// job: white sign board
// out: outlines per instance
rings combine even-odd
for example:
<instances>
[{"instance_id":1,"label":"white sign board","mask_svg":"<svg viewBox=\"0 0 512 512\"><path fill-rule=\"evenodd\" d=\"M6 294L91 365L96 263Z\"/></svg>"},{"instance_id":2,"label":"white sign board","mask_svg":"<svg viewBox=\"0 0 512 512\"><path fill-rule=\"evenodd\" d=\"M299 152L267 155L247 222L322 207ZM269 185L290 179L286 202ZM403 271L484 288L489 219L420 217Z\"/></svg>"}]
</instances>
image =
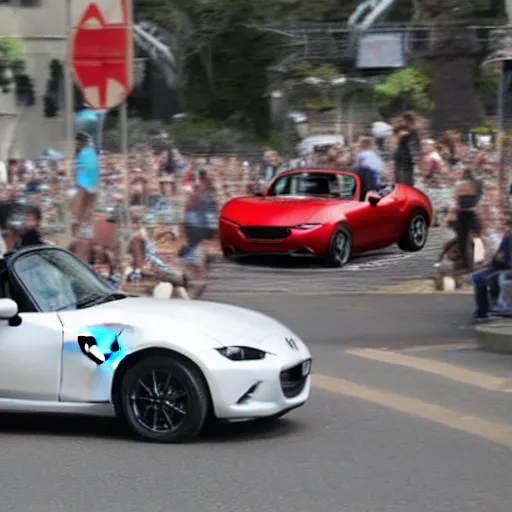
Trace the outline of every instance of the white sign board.
<instances>
[{"instance_id":1,"label":"white sign board","mask_svg":"<svg viewBox=\"0 0 512 512\"><path fill-rule=\"evenodd\" d=\"M362 35L359 41L357 60L357 69L363 69L401 68L405 66L405 60L403 46L402 35L395 33L374 33Z\"/></svg>"}]
</instances>

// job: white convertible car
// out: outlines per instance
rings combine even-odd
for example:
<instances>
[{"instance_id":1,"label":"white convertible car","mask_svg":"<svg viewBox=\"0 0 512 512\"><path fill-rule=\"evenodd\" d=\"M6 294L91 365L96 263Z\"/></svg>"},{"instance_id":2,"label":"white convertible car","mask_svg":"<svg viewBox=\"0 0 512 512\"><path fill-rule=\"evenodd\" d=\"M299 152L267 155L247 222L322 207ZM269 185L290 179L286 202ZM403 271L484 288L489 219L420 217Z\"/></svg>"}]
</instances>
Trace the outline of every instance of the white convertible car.
<instances>
[{"instance_id":1,"label":"white convertible car","mask_svg":"<svg viewBox=\"0 0 512 512\"><path fill-rule=\"evenodd\" d=\"M18 251L0 261L0 411L117 415L139 436L151 441L178 442L197 436L209 417L230 421L276 418L306 402L310 392L311 355L304 343L286 327L263 314L219 303L130 297L114 288L68 251L59 248L42 246Z\"/></svg>"}]
</instances>

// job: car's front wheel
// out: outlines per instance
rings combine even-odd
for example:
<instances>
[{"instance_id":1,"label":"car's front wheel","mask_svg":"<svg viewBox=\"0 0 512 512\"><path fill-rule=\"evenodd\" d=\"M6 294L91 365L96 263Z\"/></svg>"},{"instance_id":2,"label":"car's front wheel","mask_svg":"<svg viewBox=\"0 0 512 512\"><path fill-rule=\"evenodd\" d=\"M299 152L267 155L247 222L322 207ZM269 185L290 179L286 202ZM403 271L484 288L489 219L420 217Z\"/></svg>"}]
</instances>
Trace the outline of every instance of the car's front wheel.
<instances>
[{"instance_id":1,"label":"car's front wheel","mask_svg":"<svg viewBox=\"0 0 512 512\"><path fill-rule=\"evenodd\" d=\"M149 441L175 443L186 441L195 437L202 431L209 409L209 394L202 375L193 366L170 357L151 357L137 363L126 372L122 381L117 409L129 428L137 435Z\"/></svg>"},{"instance_id":2,"label":"car's front wheel","mask_svg":"<svg viewBox=\"0 0 512 512\"><path fill-rule=\"evenodd\" d=\"M329 267L342 267L347 264L350 259L352 251L352 237L350 232L345 226L338 226L334 231L332 235L329 247L324 259L324 264Z\"/></svg>"},{"instance_id":3,"label":"car's front wheel","mask_svg":"<svg viewBox=\"0 0 512 512\"><path fill-rule=\"evenodd\" d=\"M419 211L413 214L409 221L405 230L397 245L403 250L409 252L416 252L421 250L426 245L428 234L428 223L426 215L423 212Z\"/></svg>"}]
</instances>

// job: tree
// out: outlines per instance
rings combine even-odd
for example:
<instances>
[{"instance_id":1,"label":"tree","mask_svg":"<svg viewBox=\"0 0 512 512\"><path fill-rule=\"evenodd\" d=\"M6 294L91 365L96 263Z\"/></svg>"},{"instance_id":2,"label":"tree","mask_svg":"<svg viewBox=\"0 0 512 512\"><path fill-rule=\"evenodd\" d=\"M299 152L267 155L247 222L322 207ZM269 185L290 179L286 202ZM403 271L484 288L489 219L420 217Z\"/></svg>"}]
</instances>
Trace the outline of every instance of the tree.
<instances>
[{"instance_id":1,"label":"tree","mask_svg":"<svg viewBox=\"0 0 512 512\"><path fill-rule=\"evenodd\" d=\"M422 113L428 112L432 107L432 100L430 94L431 79L424 69L418 65L412 65L392 73L380 84L375 87L375 92L377 96L378 105L386 117L389 118L407 110L412 110Z\"/></svg>"},{"instance_id":2,"label":"tree","mask_svg":"<svg viewBox=\"0 0 512 512\"><path fill-rule=\"evenodd\" d=\"M431 24L435 40L430 56L432 71L432 95L434 99L433 122L434 131L439 132L454 128L465 132L482 123L482 113L474 85L475 68L478 63L477 55L473 53L468 26L474 19L481 17L498 17L504 12L503 0L474 0L470 3L466 0L413 0L414 13L413 22Z\"/></svg>"},{"instance_id":3,"label":"tree","mask_svg":"<svg viewBox=\"0 0 512 512\"><path fill-rule=\"evenodd\" d=\"M166 24L166 29L173 34L181 33L181 53L189 71L187 88L183 93L183 110L212 119L231 121L246 128L250 125L262 136L268 129L268 107L265 95L267 86L267 68L276 57L279 50L275 35L262 32L250 26L253 21L257 21L267 14L272 7L272 0L175 0L166 3L153 0L137 0L135 7L138 18Z\"/></svg>"}]
</instances>

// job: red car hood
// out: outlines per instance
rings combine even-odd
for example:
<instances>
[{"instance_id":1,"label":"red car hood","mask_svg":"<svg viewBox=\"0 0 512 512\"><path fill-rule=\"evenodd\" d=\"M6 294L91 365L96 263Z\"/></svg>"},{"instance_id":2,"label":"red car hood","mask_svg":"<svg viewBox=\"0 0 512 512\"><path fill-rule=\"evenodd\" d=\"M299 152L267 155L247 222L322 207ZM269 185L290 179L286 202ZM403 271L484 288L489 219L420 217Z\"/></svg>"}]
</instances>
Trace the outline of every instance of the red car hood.
<instances>
[{"instance_id":1,"label":"red car hood","mask_svg":"<svg viewBox=\"0 0 512 512\"><path fill-rule=\"evenodd\" d=\"M268 225L277 226L295 226L309 221L312 217L323 209L335 204L339 205L340 201L326 198L305 198L246 197L235 199L226 204L222 212L221 216L237 223L243 226L264 226Z\"/></svg>"}]
</instances>

